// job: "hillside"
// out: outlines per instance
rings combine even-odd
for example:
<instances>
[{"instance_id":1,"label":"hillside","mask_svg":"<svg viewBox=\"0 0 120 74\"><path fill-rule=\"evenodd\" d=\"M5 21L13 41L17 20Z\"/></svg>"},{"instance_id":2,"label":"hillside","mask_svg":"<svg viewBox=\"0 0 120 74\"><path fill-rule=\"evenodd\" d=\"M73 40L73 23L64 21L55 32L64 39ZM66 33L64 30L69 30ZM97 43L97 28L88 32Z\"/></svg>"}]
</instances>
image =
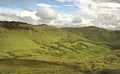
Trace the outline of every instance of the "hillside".
<instances>
[{"instance_id":1,"label":"hillside","mask_svg":"<svg viewBox=\"0 0 120 74\"><path fill-rule=\"evenodd\" d=\"M120 49L120 31L116 31L108 30L96 27L92 26L88 26L90 27L75 28L64 28L62 29L78 35L85 38L96 42L105 44L111 47L113 48L111 49Z\"/></svg>"},{"instance_id":2,"label":"hillside","mask_svg":"<svg viewBox=\"0 0 120 74\"><path fill-rule=\"evenodd\" d=\"M111 50L111 46L105 44L106 42L101 42L103 41L98 39L100 38L99 36L104 37L100 35L94 38L99 37L97 40L99 41L98 42L88 38L87 37L86 33L90 35L89 33L91 33L91 37L93 36L92 31L87 33L86 30L83 30L83 33L80 33L78 29L77 29L73 31L69 31L66 29L62 29L53 27L46 25L33 25L25 23L17 22L11 21L13 22L1 21L0 24L0 73L4 74L8 73L29 74L65 74L69 72L71 73L69 74L104 74L104 72L109 73L107 74L114 73L119 74L120 72L120 50ZM116 33L116 37L114 34L114 38L117 38L117 33L118 35L119 31L115 31ZM108 40L106 37L107 43L111 44L112 42L109 43L109 39ZM95 29L94 32L98 35ZM103 31L107 31L105 30L103 29ZM113 38L110 39L111 40L113 40ZM109 33L109 30L108 32L105 33ZM101 29L100 32L102 31Z\"/></svg>"}]
</instances>

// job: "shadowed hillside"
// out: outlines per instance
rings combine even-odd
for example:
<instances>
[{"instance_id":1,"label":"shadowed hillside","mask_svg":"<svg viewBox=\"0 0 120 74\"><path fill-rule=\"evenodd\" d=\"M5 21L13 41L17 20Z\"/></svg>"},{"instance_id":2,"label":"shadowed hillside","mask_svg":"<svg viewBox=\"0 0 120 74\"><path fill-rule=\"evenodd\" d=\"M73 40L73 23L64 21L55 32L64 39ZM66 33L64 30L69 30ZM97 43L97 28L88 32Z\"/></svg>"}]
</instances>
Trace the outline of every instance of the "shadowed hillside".
<instances>
[{"instance_id":1,"label":"shadowed hillside","mask_svg":"<svg viewBox=\"0 0 120 74\"><path fill-rule=\"evenodd\" d=\"M31 29L32 31L32 29L31 25L30 25L26 23L19 22L11 21L12 22L4 21L0 21L0 26L5 28L8 29L17 29L30 30Z\"/></svg>"}]
</instances>

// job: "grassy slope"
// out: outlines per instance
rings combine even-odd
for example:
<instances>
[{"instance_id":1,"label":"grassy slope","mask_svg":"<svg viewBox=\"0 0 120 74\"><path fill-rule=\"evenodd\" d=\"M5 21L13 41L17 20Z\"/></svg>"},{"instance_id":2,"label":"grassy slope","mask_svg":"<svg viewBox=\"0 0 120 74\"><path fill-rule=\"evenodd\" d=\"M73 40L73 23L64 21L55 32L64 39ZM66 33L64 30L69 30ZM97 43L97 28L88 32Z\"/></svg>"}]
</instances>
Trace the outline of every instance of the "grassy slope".
<instances>
[{"instance_id":1,"label":"grassy slope","mask_svg":"<svg viewBox=\"0 0 120 74\"><path fill-rule=\"evenodd\" d=\"M45 25L37 26L33 26L23 23L19 23L19 26L14 26L13 24L17 24L15 22L11 22L13 23L11 26L11 23L7 22L7 23L1 23L0 32L0 58L2 59L6 59L10 60L10 58L13 59L14 63L16 61L20 62L20 65L21 65L27 62L25 60L33 60L30 64L34 64L35 61L34 60L41 61L53 62L58 63L61 65L61 68L59 68L59 65L55 65L55 66L52 64L48 66L43 68L43 73L45 72L49 74L50 71L55 72L54 71L54 69L58 68L57 73L61 73L63 74L69 71L72 71L71 74L75 74L80 72L87 73L99 71L105 69L120 69L119 67L120 63L120 59L119 50L111 51L109 47L103 44L98 44L97 42L91 41L72 33L64 31L63 30L52 27ZM24 65L25 69L19 68L21 70L19 71L15 68L20 66L19 65L14 66L15 65L12 66L14 70L12 72L15 71L15 73L19 73L19 72L24 70L26 73L32 70L32 72L36 72L36 67L29 67L29 68L25 66ZM0 66L1 65L6 68L7 68L7 71L3 71L1 67L0 70L1 71L6 73L12 71L9 69L10 65L4 65L4 62L1 62ZM46 66L46 63L44 64L41 62L34 66L40 65L42 64ZM21 62L20 60L18 61L17 59L25 59ZM41 70L41 65L37 70ZM72 70L68 68L65 67L72 67ZM50 69L49 71L46 71L46 67L47 69L49 68ZM6 60L2 60L4 61L8 62ZM4 26L2 25L6 25L7 24L7 26ZM60 70L62 69L63 71Z\"/></svg>"},{"instance_id":2,"label":"grassy slope","mask_svg":"<svg viewBox=\"0 0 120 74\"><path fill-rule=\"evenodd\" d=\"M73 33L86 38L87 39L97 42L99 42L110 46L114 49L120 49L120 31L113 31L104 29L91 26L90 27L76 28L62 28L65 30Z\"/></svg>"}]
</instances>

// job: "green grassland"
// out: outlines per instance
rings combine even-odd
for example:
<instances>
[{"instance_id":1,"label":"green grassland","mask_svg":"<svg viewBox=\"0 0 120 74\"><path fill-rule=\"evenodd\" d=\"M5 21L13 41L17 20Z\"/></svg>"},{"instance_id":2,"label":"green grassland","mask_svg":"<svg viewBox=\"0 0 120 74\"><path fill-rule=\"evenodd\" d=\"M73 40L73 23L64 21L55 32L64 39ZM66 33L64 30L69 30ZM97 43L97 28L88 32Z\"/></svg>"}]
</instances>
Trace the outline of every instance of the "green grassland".
<instances>
[{"instance_id":1,"label":"green grassland","mask_svg":"<svg viewBox=\"0 0 120 74\"><path fill-rule=\"evenodd\" d=\"M44 25L32 25L24 23L18 22L11 22L3 21L1 22L0 23L0 74L69 74L116 74L120 74L120 52L119 48L120 44L119 35L120 31L112 31L96 28L91 28L86 30L82 29L66 28L62 29L49 26L42 24ZM104 33L106 34L104 36L103 32ZM101 31L103 30L104 32ZM112 46L115 45L114 47Z\"/></svg>"},{"instance_id":2,"label":"green grassland","mask_svg":"<svg viewBox=\"0 0 120 74\"><path fill-rule=\"evenodd\" d=\"M62 29L67 31L70 32L71 32L85 38L96 42L99 43L101 43L109 46L113 48L114 49L120 49L120 31L119 30L117 31L108 30L100 28L95 27L93 26L88 26L90 27L75 28L62 28Z\"/></svg>"}]
</instances>

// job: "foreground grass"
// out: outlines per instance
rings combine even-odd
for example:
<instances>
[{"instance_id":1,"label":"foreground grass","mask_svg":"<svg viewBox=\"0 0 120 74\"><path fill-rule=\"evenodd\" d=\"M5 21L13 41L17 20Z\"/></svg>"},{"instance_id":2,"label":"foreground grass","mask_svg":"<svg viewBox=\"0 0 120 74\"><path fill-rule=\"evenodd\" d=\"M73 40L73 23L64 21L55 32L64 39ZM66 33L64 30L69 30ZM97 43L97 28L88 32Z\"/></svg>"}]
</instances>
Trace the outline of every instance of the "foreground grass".
<instances>
[{"instance_id":1,"label":"foreground grass","mask_svg":"<svg viewBox=\"0 0 120 74\"><path fill-rule=\"evenodd\" d=\"M61 63L50 62L42 61L30 60L16 59L1 59L0 62L0 73L3 74L69 74L67 73L72 74L83 74L82 72L78 71L71 67L65 65L59 64Z\"/></svg>"},{"instance_id":2,"label":"foreground grass","mask_svg":"<svg viewBox=\"0 0 120 74\"><path fill-rule=\"evenodd\" d=\"M105 69L95 72L85 72L80 70L76 67L71 65L64 64L59 62L55 62L43 61L32 60L20 59L0 59L0 74L120 74L120 69Z\"/></svg>"}]
</instances>

